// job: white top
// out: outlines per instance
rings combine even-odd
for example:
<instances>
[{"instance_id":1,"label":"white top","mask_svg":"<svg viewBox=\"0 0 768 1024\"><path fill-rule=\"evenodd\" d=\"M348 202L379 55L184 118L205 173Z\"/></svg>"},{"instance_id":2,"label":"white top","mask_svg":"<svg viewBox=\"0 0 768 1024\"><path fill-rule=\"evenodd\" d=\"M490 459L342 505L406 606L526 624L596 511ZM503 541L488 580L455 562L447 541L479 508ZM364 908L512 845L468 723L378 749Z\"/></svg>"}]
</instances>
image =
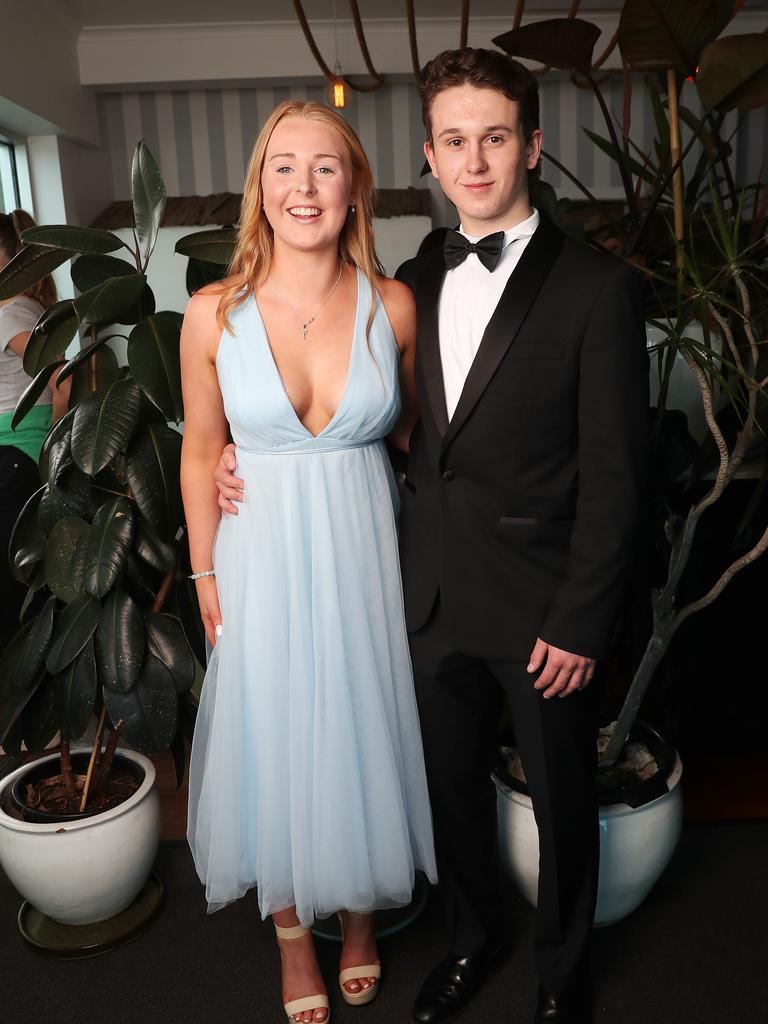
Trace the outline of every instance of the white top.
<instances>
[{"instance_id":1,"label":"white top","mask_svg":"<svg viewBox=\"0 0 768 1024\"><path fill-rule=\"evenodd\" d=\"M23 369L22 358L12 348L8 347L10 341L19 334L31 332L44 311L43 306L34 299L21 295L0 307L0 413L15 409L18 400L32 380ZM47 387L37 400L35 405L52 405L52 394Z\"/></svg>"},{"instance_id":2,"label":"white top","mask_svg":"<svg viewBox=\"0 0 768 1024\"><path fill-rule=\"evenodd\" d=\"M471 253L459 266L446 272L439 301L439 341L448 418L452 418L468 374L488 323L499 302L502 293L525 248L540 222L539 212L534 209L532 215L505 233L503 250L497 267L491 273L484 267L475 253ZM467 234L460 225L459 232L471 242L477 242L480 237Z\"/></svg>"}]
</instances>

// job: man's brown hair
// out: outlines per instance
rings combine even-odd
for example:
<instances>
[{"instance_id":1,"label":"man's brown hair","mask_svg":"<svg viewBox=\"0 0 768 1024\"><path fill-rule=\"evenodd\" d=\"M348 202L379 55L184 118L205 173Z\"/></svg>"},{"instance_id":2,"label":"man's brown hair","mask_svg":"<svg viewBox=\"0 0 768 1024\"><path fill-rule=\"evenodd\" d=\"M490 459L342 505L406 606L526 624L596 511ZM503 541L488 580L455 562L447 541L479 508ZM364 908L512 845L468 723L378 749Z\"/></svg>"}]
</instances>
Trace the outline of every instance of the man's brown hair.
<instances>
[{"instance_id":1,"label":"man's brown hair","mask_svg":"<svg viewBox=\"0 0 768 1024\"><path fill-rule=\"evenodd\" d=\"M539 128L539 102L537 81L525 66L500 52L486 49L465 47L461 49L443 51L424 66L419 91L422 102L422 116L430 145L432 141L431 107L436 96L445 89L467 84L500 92L518 104L519 120L526 142L530 141L533 131Z\"/></svg>"}]
</instances>

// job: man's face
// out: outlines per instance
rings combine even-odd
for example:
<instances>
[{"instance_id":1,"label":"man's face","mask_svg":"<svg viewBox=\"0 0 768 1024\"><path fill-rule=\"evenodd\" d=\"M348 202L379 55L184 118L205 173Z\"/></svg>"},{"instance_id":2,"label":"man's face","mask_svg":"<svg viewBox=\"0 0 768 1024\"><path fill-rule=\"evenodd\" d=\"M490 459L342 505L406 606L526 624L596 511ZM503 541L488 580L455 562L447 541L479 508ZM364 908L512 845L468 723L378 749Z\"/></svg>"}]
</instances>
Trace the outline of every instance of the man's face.
<instances>
[{"instance_id":1,"label":"man's face","mask_svg":"<svg viewBox=\"0 0 768 1024\"><path fill-rule=\"evenodd\" d=\"M518 103L498 91L465 84L443 90L434 99L431 110L432 143L425 143L425 152L433 174L439 181L444 192L457 208L464 230L471 235L482 235L510 228L530 215L527 172L537 166L543 133L535 129L529 142L524 139L518 116Z\"/></svg>"}]
</instances>

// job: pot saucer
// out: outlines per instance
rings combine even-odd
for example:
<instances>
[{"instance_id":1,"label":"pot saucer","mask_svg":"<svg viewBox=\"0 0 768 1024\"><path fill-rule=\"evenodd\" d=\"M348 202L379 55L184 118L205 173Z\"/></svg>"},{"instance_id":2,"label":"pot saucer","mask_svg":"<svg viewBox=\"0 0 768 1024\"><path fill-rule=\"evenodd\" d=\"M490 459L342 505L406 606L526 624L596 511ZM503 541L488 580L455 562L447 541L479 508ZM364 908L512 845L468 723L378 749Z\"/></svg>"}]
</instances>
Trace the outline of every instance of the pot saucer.
<instances>
[{"instance_id":1,"label":"pot saucer","mask_svg":"<svg viewBox=\"0 0 768 1024\"><path fill-rule=\"evenodd\" d=\"M18 924L20 932L28 944L46 955L63 959L77 959L98 956L126 944L144 933L157 919L164 900L164 889L159 877L152 871L136 899L122 912L104 921L86 925L68 925L57 922L43 914L25 900L19 911Z\"/></svg>"}]
</instances>

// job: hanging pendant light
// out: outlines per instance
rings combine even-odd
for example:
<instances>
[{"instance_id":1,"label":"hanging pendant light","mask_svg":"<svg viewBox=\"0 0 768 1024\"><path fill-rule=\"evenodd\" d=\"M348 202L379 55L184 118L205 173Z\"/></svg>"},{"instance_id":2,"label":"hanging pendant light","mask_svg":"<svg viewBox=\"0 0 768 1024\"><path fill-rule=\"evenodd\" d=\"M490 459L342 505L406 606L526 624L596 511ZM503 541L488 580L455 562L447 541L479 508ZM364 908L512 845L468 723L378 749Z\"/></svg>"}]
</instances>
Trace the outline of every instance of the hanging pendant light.
<instances>
[{"instance_id":1,"label":"hanging pendant light","mask_svg":"<svg viewBox=\"0 0 768 1024\"><path fill-rule=\"evenodd\" d=\"M336 109L342 109L346 106L347 98L347 92L338 55L338 39L336 15L336 2L333 0L332 9L334 36L334 46L335 60L333 68L333 76L329 79L328 92L328 98L331 105Z\"/></svg>"},{"instance_id":2,"label":"hanging pendant light","mask_svg":"<svg viewBox=\"0 0 768 1024\"><path fill-rule=\"evenodd\" d=\"M331 88L330 88L332 104L336 109L344 108L346 104L346 86L343 79L341 66L338 60L334 63L334 76L331 82Z\"/></svg>"}]
</instances>

